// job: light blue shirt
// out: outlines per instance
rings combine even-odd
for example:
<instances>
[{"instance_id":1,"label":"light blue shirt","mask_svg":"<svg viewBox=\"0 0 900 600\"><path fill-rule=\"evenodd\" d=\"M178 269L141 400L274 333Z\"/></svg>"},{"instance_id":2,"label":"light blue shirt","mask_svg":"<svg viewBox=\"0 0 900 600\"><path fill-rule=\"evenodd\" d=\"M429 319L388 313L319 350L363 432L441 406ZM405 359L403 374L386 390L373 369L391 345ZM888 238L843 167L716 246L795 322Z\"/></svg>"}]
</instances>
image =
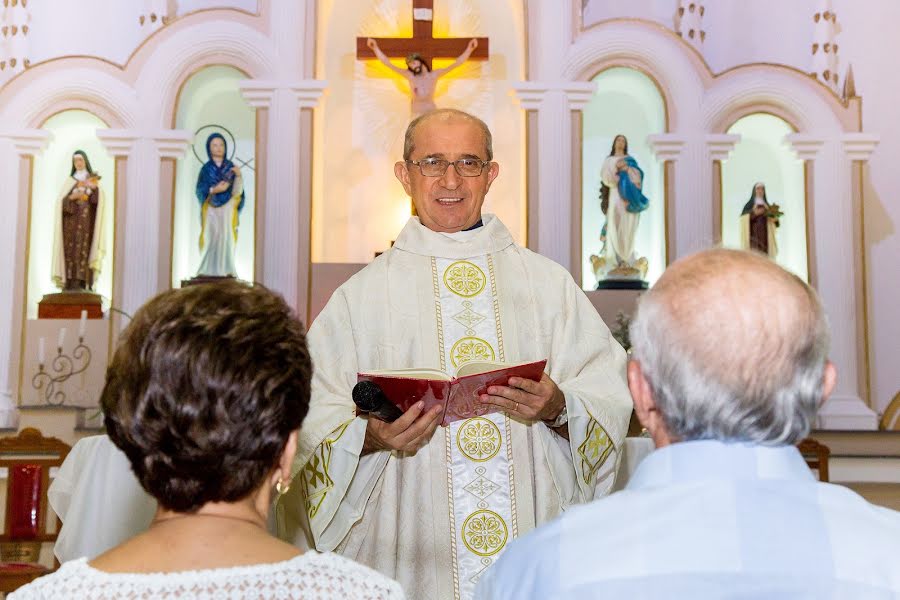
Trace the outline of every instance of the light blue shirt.
<instances>
[{"instance_id":1,"label":"light blue shirt","mask_svg":"<svg viewBox=\"0 0 900 600\"><path fill-rule=\"evenodd\" d=\"M624 490L603 499L573 509L510 545L500 560L481 578L474 597L478 600L642 599L646 598L875 599L900 598L900 513L872 505L847 488L817 481L794 446L766 447L710 441L681 442L655 451L642 462Z\"/></svg>"}]
</instances>

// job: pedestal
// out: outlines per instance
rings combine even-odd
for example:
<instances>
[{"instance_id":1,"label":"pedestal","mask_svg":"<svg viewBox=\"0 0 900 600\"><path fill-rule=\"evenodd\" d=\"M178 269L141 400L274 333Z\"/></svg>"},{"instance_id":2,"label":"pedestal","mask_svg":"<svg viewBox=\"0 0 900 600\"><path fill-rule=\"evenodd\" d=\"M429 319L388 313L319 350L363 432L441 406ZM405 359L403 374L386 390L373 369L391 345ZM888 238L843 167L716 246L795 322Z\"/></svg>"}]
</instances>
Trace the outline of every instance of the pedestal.
<instances>
[{"instance_id":1,"label":"pedestal","mask_svg":"<svg viewBox=\"0 0 900 600\"><path fill-rule=\"evenodd\" d=\"M641 280L613 279L604 279L599 281L596 290L648 290L648 282Z\"/></svg>"},{"instance_id":2,"label":"pedestal","mask_svg":"<svg viewBox=\"0 0 900 600\"><path fill-rule=\"evenodd\" d=\"M87 319L103 319L101 296L91 292L63 292L44 295L38 306L38 319L80 319L82 311L87 311Z\"/></svg>"},{"instance_id":3,"label":"pedestal","mask_svg":"<svg viewBox=\"0 0 900 600\"><path fill-rule=\"evenodd\" d=\"M196 285L215 283L219 283L227 281L233 281L237 278L233 276L220 276L198 275L193 278L181 281L181 288Z\"/></svg>"}]
</instances>

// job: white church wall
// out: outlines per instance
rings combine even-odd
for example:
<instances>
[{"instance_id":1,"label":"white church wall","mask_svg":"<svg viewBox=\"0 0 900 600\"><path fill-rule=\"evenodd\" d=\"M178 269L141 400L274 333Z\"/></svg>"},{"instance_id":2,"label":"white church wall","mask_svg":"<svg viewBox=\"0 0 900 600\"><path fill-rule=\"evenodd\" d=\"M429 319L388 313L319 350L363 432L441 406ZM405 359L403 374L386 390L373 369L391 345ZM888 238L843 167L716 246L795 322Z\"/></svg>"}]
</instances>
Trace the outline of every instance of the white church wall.
<instances>
[{"instance_id":1,"label":"white church wall","mask_svg":"<svg viewBox=\"0 0 900 600\"><path fill-rule=\"evenodd\" d=\"M107 0L80 0L76 2L55 1L51 2L30 2L28 6L31 18L29 46L32 64L67 56L95 56L117 64L124 64L132 53L158 28L140 24L140 17L145 8L146 0L111 1ZM175 18L201 10L220 8L231 8L254 14L258 11L258 0L167 0L163 0L162 4L168 4Z\"/></svg>"},{"instance_id":2,"label":"white church wall","mask_svg":"<svg viewBox=\"0 0 900 600\"><path fill-rule=\"evenodd\" d=\"M584 27L589 27L599 22L616 18L640 18L652 20L666 27L671 27L678 5L677 0L630 0L626 2L619 0L582 0L583 7L582 22Z\"/></svg>"}]
</instances>

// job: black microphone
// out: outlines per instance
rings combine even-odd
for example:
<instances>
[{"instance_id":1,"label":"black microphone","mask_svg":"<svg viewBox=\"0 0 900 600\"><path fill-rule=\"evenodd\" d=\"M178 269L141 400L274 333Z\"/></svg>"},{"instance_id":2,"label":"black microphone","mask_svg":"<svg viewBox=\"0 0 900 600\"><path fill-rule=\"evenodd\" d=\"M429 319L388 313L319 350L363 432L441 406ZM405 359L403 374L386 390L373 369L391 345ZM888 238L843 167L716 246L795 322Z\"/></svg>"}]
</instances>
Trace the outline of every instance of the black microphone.
<instances>
[{"instance_id":1,"label":"black microphone","mask_svg":"<svg viewBox=\"0 0 900 600\"><path fill-rule=\"evenodd\" d=\"M368 414L385 422L393 422L403 414L403 411L391 402L386 396L378 385L370 381L360 381L354 387L352 393L353 400L360 412Z\"/></svg>"}]
</instances>

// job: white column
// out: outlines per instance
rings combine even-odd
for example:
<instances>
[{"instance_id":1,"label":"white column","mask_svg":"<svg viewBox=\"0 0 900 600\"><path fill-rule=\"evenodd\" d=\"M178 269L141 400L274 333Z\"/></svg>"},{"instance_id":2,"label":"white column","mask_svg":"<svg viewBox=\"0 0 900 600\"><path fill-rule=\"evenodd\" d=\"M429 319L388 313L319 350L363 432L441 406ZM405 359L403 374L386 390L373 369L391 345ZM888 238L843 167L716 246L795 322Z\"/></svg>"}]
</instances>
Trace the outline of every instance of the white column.
<instances>
[{"instance_id":1,"label":"white column","mask_svg":"<svg viewBox=\"0 0 900 600\"><path fill-rule=\"evenodd\" d=\"M859 353L865 350L859 345L858 312L864 309L857 301L857 287L861 281L855 245L852 169L854 160L867 160L877 143L877 138L863 134L846 134L840 139L824 139L819 146L812 137L788 137L795 148L814 157L814 166L812 182L815 205L813 212L817 289L829 319L831 331L831 359L838 369L838 380L835 392L819 413L818 427L826 429L877 429L877 416L865 403L860 394L864 375L859 368ZM813 152L816 146L820 147L819 152Z\"/></svg>"},{"instance_id":2,"label":"white column","mask_svg":"<svg viewBox=\"0 0 900 600\"><path fill-rule=\"evenodd\" d=\"M281 293L302 319L306 319L308 308L310 221L311 205L312 119L303 117L302 111L315 108L325 88L325 82L316 80L281 82L246 80L239 85L243 96L252 107L268 109L267 158L264 206L257 232L262 238L263 270L256 278L268 287Z\"/></svg>"},{"instance_id":3,"label":"white column","mask_svg":"<svg viewBox=\"0 0 900 600\"><path fill-rule=\"evenodd\" d=\"M714 225L716 211L713 201L711 182L713 181L713 160L723 159L740 137L720 134L679 133L682 142L678 158L674 164L674 196L677 200L671 203L674 214L670 219L674 237L669 258L671 261L710 247L717 243Z\"/></svg>"},{"instance_id":4,"label":"white column","mask_svg":"<svg viewBox=\"0 0 900 600\"><path fill-rule=\"evenodd\" d=\"M572 207L576 204L573 200L578 191L572 189L572 171L577 166L572 164L572 111L583 109L595 91L595 83L561 81L557 82L524 82L516 84L514 88L524 110L536 110L538 115L538 154L536 164L527 168L538 168L537 214L529 217L537 219L537 244L532 244L536 251L571 271L571 243Z\"/></svg>"},{"instance_id":5,"label":"white column","mask_svg":"<svg viewBox=\"0 0 900 600\"><path fill-rule=\"evenodd\" d=\"M650 134L646 140L657 161L661 162L663 166L663 195L665 203L665 219L664 226L666 230L664 238L666 243L665 254L666 259L671 262L675 257L675 250L677 242L677 232L675 227L678 201L676 190L677 178L676 174L678 161L687 142L684 135L671 133ZM669 173L676 181L668 181ZM667 163L672 163L672 169L668 167Z\"/></svg>"},{"instance_id":6,"label":"white column","mask_svg":"<svg viewBox=\"0 0 900 600\"><path fill-rule=\"evenodd\" d=\"M527 4L528 59L528 79L535 81L552 81L561 77L561 71L565 62L565 56L571 42L575 36L574 16L576 10L568 3L562 3L557 0L529 0Z\"/></svg>"},{"instance_id":7,"label":"white column","mask_svg":"<svg viewBox=\"0 0 900 600\"><path fill-rule=\"evenodd\" d=\"M27 229L27 218L29 195L22 192L31 183L20 180L21 158L32 158L42 152L52 136L49 132L35 129L0 133L0 179L9 193L6 198L10 203L4 213L6 218L0 219L0 256L8 257L0 263L0 409L16 406L15 394L17 366L19 362L19 341L21 337L24 291L27 287L26 243L29 233Z\"/></svg>"},{"instance_id":8,"label":"white column","mask_svg":"<svg viewBox=\"0 0 900 600\"><path fill-rule=\"evenodd\" d=\"M121 267L116 275L121 294L118 308L131 316L147 300L169 286L166 273L160 272L159 261L162 241L171 236L171 231L161 231L160 158L179 158L192 138L190 132L174 130L150 131L99 129L96 135L114 157L127 158L125 198L116 198L117 224L117 236L122 235L123 244L117 244L124 254L121 258Z\"/></svg>"}]
</instances>

